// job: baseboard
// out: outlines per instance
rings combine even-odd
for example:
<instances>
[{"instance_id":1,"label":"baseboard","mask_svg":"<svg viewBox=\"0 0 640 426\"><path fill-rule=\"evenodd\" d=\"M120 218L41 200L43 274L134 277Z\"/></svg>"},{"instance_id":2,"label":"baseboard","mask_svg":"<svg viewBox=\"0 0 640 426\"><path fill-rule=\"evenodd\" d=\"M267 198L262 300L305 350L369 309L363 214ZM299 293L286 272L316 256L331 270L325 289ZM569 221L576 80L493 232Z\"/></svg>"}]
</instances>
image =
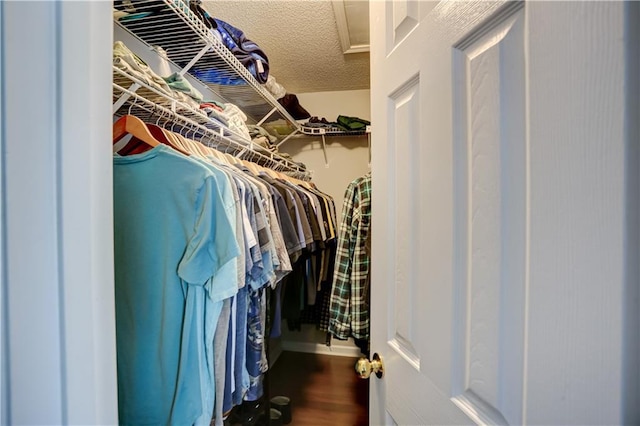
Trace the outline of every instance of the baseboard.
<instances>
[{"instance_id":1,"label":"baseboard","mask_svg":"<svg viewBox=\"0 0 640 426\"><path fill-rule=\"evenodd\" d=\"M362 355L358 347L350 347L338 345L326 346L325 344L310 342L281 341L281 346L283 351L301 352L308 353L322 354L338 356L353 357L358 357Z\"/></svg>"}]
</instances>

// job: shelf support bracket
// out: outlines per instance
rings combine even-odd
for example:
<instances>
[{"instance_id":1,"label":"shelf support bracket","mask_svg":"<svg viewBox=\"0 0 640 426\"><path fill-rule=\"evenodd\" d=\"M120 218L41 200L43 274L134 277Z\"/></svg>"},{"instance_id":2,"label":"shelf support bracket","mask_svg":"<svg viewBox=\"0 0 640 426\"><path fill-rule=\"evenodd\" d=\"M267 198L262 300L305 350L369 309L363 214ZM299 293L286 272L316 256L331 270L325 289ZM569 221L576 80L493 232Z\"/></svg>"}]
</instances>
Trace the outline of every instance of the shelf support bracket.
<instances>
[{"instance_id":1,"label":"shelf support bracket","mask_svg":"<svg viewBox=\"0 0 640 426\"><path fill-rule=\"evenodd\" d=\"M299 129L295 129L293 132L286 137L279 143L276 146L276 148L278 148L289 139L295 135L295 134L299 132Z\"/></svg>"},{"instance_id":2,"label":"shelf support bracket","mask_svg":"<svg viewBox=\"0 0 640 426\"><path fill-rule=\"evenodd\" d=\"M273 108L255 125L260 126L276 111L277 111L277 107L273 107Z\"/></svg>"},{"instance_id":3,"label":"shelf support bracket","mask_svg":"<svg viewBox=\"0 0 640 426\"><path fill-rule=\"evenodd\" d=\"M212 45L208 43L204 47L185 67L181 70L180 69L179 75L184 76L203 55L212 48Z\"/></svg>"},{"instance_id":4,"label":"shelf support bracket","mask_svg":"<svg viewBox=\"0 0 640 426\"><path fill-rule=\"evenodd\" d=\"M329 164L326 147L325 133L324 129L321 129L321 134L323 151L325 163L325 168L329 168Z\"/></svg>"},{"instance_id":5,"label":"shelf support bracket","mask_svg":"<svg viewBox=\"0 0 640 426\"><path fill-rule=\"evenodd\" d=\"M136 92L141 86L140 84L136 83L134 83L122 94L114 104L113 107L112 113L115 114L124 104L131 96L131 94Z\"/></svg>"}]
</instances>

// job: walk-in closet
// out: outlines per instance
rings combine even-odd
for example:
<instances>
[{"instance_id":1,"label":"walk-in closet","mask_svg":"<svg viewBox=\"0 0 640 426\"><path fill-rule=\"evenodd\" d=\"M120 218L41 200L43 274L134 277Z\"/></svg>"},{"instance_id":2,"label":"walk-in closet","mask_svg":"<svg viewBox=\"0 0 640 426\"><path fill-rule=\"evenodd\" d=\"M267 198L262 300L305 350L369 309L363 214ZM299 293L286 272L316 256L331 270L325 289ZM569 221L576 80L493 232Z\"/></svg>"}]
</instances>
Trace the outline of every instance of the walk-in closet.
<instances>
[{"instance_id":1,"label":"walk-in closet","mask_svg":"<svg viewBox=\"0 0 640 426\"><path fill-rule=\"evenodd\" d=\"M356 359L369 356L369 274L371 203L370 155L371 143L367 3L231 2L188 0L115 0L113 60L115 293L120 421L129 424L151 423L233 425L304 424L368 424L368 382L356 377ZM345 51L340 38L352 30L357 52ZM271 24L279 20L282 31Z\"/></svg>"},{"instance_id":2,"label":"walk-in closet","mask_svg":"<svg viewBox=\"0 0 640 426\"><path fill-rule=\"evenodd\" d=\"M201 425L605 425L640 424L640 55L640 2L267 0L226 2L187 0L37 1L0 1L0 425L196 424Z\"/></svg>"}]
</instances>

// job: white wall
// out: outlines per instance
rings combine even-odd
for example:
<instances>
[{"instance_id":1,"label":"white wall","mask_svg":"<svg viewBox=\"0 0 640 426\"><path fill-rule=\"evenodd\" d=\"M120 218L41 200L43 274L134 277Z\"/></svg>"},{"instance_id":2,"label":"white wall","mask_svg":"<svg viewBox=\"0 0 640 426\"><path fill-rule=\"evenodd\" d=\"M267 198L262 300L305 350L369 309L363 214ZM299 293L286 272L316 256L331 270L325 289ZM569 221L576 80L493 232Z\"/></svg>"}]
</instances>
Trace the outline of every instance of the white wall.
<instances>
[{"instance_id":1,"label":"white wall","mask_svg":"<svg viewBox=\"0 0 640 426\"><path fill-rule=\"evenodd\" d=\"M297 94L300 104L313 116L324 117L329 121L335 121L338 115L355 116L363 119L370 120L370 90L333 91L306 93Z\"/></svg>"},{"instance_id":2,"label":"white wall","mask_svg":"<svg viewBox=\"0 0 640 426\"><path fill-rule=\"evenodd\" d=\"M288 153L297 161L305 163L309 169L313 171L313 180L320 189L335 199L339 222L345 190L349 183L369 171L369 157L368 140L366 136L346 137L326 137L326 152L328 165L326 164L320 137L315 136L294 137L280 146L280 151ZM329 121L335 121L338 115L353 116L370 120L370 90L354 90L297 94L300 104L313 116L324 117ZM286 330L286 323L283 323L282 349L339 355L357 356L359 351L351 340L347 341L332 340L332 348L325 347L325 333L316 330L314 325L304 325L302 332Z\"/></svg>"},{"instance_id":3,"label":"white wall","mask_svg":"<svg viewBox=\"0 0 640 426\"><path fill-rule=\"evenodd\" d=\"M335 136L325 138L327 161L326 165L323 151L321 138L317 136L305 136L297 138L293 138L286 142L280 147L280 151L288 153L297 161L305 163L309 169L313 171L313 180L319 188L333 197L336 202L336 206L339 216L341 211L344 194L349 183L369 171L369 157L368 140L366 136L357 136L353 137ZM353 116L370 120L370 111L369 90L355 90L353 91L306 93L297 95L301 105L313 116L324 117L329 121L335 121L339 115Z\"/></svg>"}]
</instances>

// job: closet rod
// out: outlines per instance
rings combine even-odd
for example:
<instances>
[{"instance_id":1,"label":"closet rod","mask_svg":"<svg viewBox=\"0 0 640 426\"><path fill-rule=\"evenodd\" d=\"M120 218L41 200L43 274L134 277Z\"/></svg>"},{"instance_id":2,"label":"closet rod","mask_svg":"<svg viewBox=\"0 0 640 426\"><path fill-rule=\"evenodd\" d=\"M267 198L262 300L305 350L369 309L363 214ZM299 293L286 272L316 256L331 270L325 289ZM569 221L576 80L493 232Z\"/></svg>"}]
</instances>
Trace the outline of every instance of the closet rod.
<instances>
[{"instance_id":1,"label":"closet rod","mask_svg":"<svg viewBox=\"0 0 640 426\"><path fill-rule=\"evenodd\" d=\"M156 122L163 127L173 131L179 130L193 139L198 139L201 143L221 151L229 153L229 151L240 158L246 154L258 159L257 163L266 167L279 170L288 175L306 181L310 180L311 173L284 159L275 158L273 154L267 155L254 149L252 150L247 146L221 135L206 127L165 107L156 104L113 82L114 96L118 96L115 92L122 94L129 94L129 99L123 108L128 108L128 112L148 122ZM141 114L132 113L134 109L146 112L146 116L140 117Z\"/></svg>"}]
</instances>

